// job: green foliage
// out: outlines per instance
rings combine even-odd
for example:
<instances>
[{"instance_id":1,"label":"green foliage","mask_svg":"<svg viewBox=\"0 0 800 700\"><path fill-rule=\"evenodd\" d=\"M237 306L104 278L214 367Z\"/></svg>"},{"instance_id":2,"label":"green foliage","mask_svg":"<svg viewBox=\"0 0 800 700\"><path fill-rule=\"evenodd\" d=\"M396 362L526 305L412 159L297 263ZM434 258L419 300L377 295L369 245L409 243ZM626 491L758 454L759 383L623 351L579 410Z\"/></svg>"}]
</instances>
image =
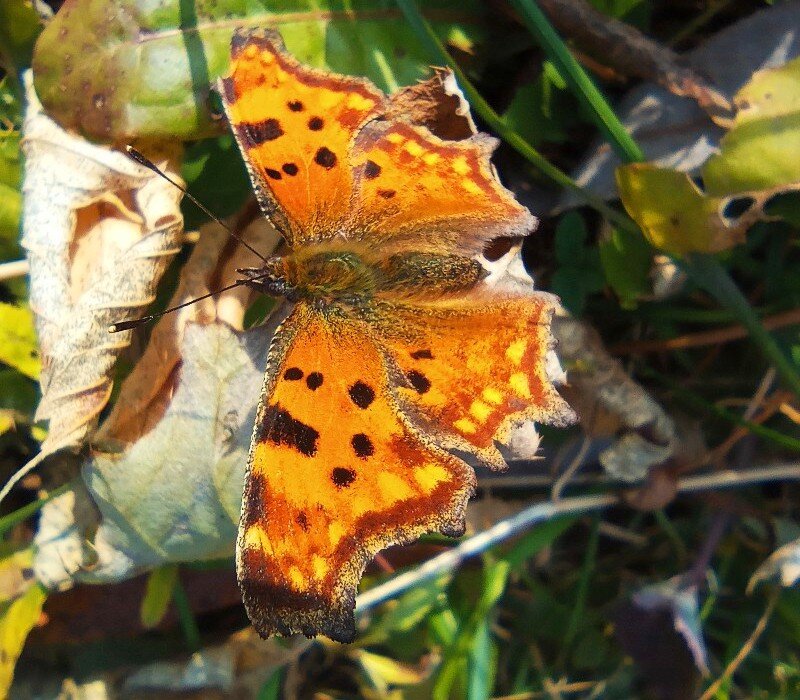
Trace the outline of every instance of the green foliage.
<instances>
[{"instance_id":1,"label":"green foliage","mask_svg":"<svg viewBox=\"0 0 800 700\"><path fill-rule=\"evenodd\" d=\"M600 254L597 248L588 242L588 233L583 218L577 212L570 212L560 219L555 235L556 259L559 265L553 276L552 283L553 291L559 295L565 307L578 317L583 313L587 297L603 288L604 279L601 267Z\"/></svg>"}]
</instances>

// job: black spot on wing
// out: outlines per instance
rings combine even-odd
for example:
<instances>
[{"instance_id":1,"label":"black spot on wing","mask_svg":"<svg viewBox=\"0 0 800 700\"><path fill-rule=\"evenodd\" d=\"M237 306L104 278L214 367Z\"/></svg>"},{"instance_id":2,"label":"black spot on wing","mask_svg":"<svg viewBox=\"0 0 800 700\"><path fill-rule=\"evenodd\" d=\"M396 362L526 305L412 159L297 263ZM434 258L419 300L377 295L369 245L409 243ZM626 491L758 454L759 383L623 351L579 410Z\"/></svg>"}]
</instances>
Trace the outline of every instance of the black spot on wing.
<instances>
[{"instance_id":1,"label":"black spot on wing","mask_svg":"<svg viewBox=\"0 0 800 700\"><path fill-rule=\"evenodd\" d=\"M295 519L297 523L304 532L306 532L310 529L310 525L308 521L308 517L304 511L300 511L297 515Z\"/></svg>"},{"instance_id":2,"label":"black spot on wing","mask_svg":"<svg viewBox=\"0 0 800 700\"><path fill-rule=\"evenodd\" d=\"M276 139L285 134L278 120L274 118L269 118L259 122L246 122L240 123L237 127L244 136L246 141L254 145L258 145Z\"/></svg>"},{"instance_id":3,"label":"black spot on wing","mask_svg":"<svg viewBox=\"0 0 800 700\"><path fill-rule=\"evenodd\" d=\"M313 428L292 417L290 413L279 405L275 404L267 407L264 413L264 429L263 439L274 444L291 448L308 457L314 456L317 451L317 441L320 434Z\"/></svg>"},{"instance_id":4,"label":"black spot on wing","mask_svg":"<svg viewBox=\"0 0 800 700\"><path fill-rule=\"evenodd\" d=\"M355 471L351 469L340 467L332 469L331 478L335 486L340 489L342 488L349 487L354 481L356 477Z\"/></svg>"},{"instance_id":5,"label":"black spot on wing","mask_svg":"<svg viewBox=\"0 0 800 700\"><path fill-rule=\"evenodd\" d=\"M306 379L307 386L310 390L314 391L322 385L324 380L323 375L319 372L311 372Z\"/></svg>"},{"instance_id":6,"label":"black spot on wing","mask_svg":"<svg viewBox=\"0 0 800 700\"><path fill-rule=\"evenodd\" d=\"M291 381L296 381L301 379L304 375L303 371L297 367L291 367L286 370L283 375L284 379Z\"/></svg>"},{"instance_id":7,"label":"black spot on wing","mask_svg":"<svg viewBox=\"0 0 800 700\"><path fill-rule=\"evenodd\" d=\"M426 393L430 390L431 384L430 380L422 373L416 370L412 370L407 373L408 379L415 390L420 394Z\"/></svg>"},{"instance_id":8,"label":"black spot on wing","mask_svg":"<svg viewBox=\"0 0 800 700\"><path fill-rule=\"evenodd\" d=\"M324 120L317 116L313 116L315 117L310 118L308 122L308 128L313 131L317 131L321 130L324 126Z\"/></svg>"},{"instance_id":9,"label":"black spot on wing","mask_svg":"<svg viewBox=\"0 0 800 700\"><path fill-rule=\"evenodd\" d=\"M337 161L336 155L326 147L322 146L317 151L314 157L314 160L317 164L326 169L331 169L336 165Z\"/></svg>"},{"instance_id":10,"label":"black spot on wing","mask_svg":"<svg viewBox=\"0 0 800 700\"><path fill-rule=\"evenodd\" d=\"M290 176L296 176L299 170L298 167L295 163L288 162L290 163L284 163L281 168L283 172Z\"/></svg>"},{"instance_id":11,"label":"black spot on wing","mask_svg":"<svg viewBox=\"0 0 800 700\"><path fill-rule=\"evenodd\" d=\"M426 359L434 359L430 349L421 349L411 352L410 355L414 360Z\"/></svg>"},{"instance_id":12,"label":"black spot on wing","mask_svg":"<svg viewBox=\"0 0 800 700\"><path fill-rule=\"evenodd\" d=\"M371 160L368 160L365 165L364 170L364 174L367 179L373 179L378 176L381 172L381 168L378 164Z\"/></svg>"},{"instance_id":13,"label":"black spot on wing","mask_svg":"<svg viewBox=\"0 0 800 700\"><path fill-rule=\"evenodd\" d=\"M265 172L270 179L277 180L281 180L282 176L279 171L271 168L265 168Z\"/></svg>"},{"instance_id":14,"label":"black spot on wing","mask_svg":"<svg viewBox=\"0 0 800 700\"><path fill-rule=\"evenodd\" d=\"M374 389L367 384L359 380L352 385L348 391L350 397L354 404L360 408L365 409L374 401L375 395Z\"/></svg>"},{"instance_id":15,"label":"black spot on wing","mask_svg":"<svg viewBox=\"0 0 800 700\"><path fill-rule=\"evenodd\" d=\"M378 195L385 199L389 199L393 198L396 194L396 190L385 190L381 189L383 190L378 190Z\"/></svg>"},{"instance_id":16,"label":"black spot on wing","mask_svg":"<svg viewBox=\"0 0 800 700\"><path fill-rule=\"evenodd\" d=\"M294 112L298 112L303 111L304 107L303 103L298 100L288 101L287 105L290 110Z\"/></svg>"},{"instance_id":17,"label":"black spot on wing","mask_svg":"<svg viewBox=\"0 0 800 700\"><path fill-rule=\"evenodd\" d=\"M362 433L358 433L353 436L351 440L351 444L355 453L359 458L366 459L374 454L374 445L368 436Z\"/></svg>"}]
</instances>

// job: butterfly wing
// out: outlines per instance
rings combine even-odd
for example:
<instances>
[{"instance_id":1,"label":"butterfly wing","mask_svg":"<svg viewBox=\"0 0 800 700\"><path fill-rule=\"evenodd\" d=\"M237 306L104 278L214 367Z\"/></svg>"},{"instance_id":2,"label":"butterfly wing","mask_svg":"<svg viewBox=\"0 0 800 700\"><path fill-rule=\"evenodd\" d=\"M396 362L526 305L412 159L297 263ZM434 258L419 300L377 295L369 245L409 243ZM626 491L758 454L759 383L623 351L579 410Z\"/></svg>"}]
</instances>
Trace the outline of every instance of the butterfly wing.
<instances>
[{"instance_id":1,"label":"butterfly wing","mask_svg":"<svg viewBox=\"0 0 800 700\"><path fill-rule=\"evenodd\" d=\"M402 418L391 385L399 381L367 326L358 322L326 316L300 303L276 335L250 453L237 552L237 570L247 612L260 634L300 632L309 635L321 633L340 641L351 641L355 635L353 613L356 588L366 563L380 550L392 544L406 542L434 529L453 536L463 532L466 503L474 487L474 474L463 462L431 444Z\"/></svg>"},{"instance_id":2,"label":"butterfly wing","mask_svg":"<svg viewBox=\"0 0 800 700\"><path fill-rule=\"evenodd\" d=\"M382 110L385 98L382 92L366 79L336 75L302 65L286 51L279 34L272 30L237 30L232 39L231 76L220 80L220 91L227 116L243 155L259 202L292 247L332 236L339 231L347 213L352 192L352 176L349 164L349 149L355 133L365 121Z\"/></svg>"},{"instance_id":3,"label":"butterfly wing","mask_svg":"<svg viewBox=\"0 0 800 700\"><path fill-rule=\"evenodd\" d=\"M549 326L556 298L544 293L532 293L511 298L474 295L452 300L405 307L397 304L391 312L404 333L385 338L396 361L408 380L407 386L397 389L403 398L423 420L426 429L436 435L441 446L468 450L492 467L503 468L505 463L495 446L495 441L506 442L513 428L526 421L564 425L574 421L574 414L557 392L547 374L546 356L553 344Z\"/></svg>"},{"instance_id":4,"label":"butterfly wing","mask_svg":"<svg viewBox=\"0 0 800 700\"><path fill-rule=\"evenodd\" d=\"M380 243L386 248L413 244L413 250L468 255L482 252L488 242L499 236L523 236L535 227L536 220L495 177L489 160L497 140L481 134L461 141L442 140L423 127L400 121L372 121L359 131L354 142L352 157L355 179L351 221L348 226L350 236Z\"/></svg>"}]
</instances>

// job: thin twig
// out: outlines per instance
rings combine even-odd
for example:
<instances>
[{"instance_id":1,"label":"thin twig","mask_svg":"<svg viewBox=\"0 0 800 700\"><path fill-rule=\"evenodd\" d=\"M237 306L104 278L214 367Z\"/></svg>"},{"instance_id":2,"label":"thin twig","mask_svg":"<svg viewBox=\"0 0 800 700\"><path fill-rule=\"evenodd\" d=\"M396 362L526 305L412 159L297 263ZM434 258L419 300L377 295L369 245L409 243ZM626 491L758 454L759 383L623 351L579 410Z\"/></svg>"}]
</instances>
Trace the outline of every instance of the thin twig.
<instances>
[{"instance_id":1,"label":"thin twig","mask_svg":"<svg viewBox=\"0 0 800 700\"><path fill-rule=\"evenodd\" d=\"M746 657L750 654L761 635L764 631L773 613L778 600L780 596L780 590L776 590L772 595L764 611L752 632L739 651L727 666L719 677L702 695L699 700L709 700L715 696L717 692L726 681L731 678Z\"/></svg>"},{"instance_id":2,"label":"thin twig","mask_svg":"<svg viewBox=\"0 0 800 700\"><path fill-rule=\"evenodd\" d=\"M551 491L551 501L558 501L562 490L572 479L583 464L584 459L588 451L592 444L592 440L588 435L584 435L579 450L568 466L554 484Z\"/></svg>"},{"instance_id":3,"label":"thin twig","mask_svg":"<svg viewBox=\"0 0 800 700\"><path fill-rule=\"evenodd\" d=\"M627 354L661 352L716 345L742 339L748 337L748 332L742 325L738 324L708 331L688 334L664 340L645 340L618 344L610 348L611 354ZM766 330L774 330L787 326L800 324L800 309L794 309L764 318L760 321Z\"/></svg>"},{"instance_id":4,"label":"thin twig","mask_svg":"<svg viewBox=\"0 0 800 700\"><path fill-rule=\"evenodd\" d=\"M414 570L402 573L359 596L357 600L357 613L362 613L399 595L409 589L455 569L464 561L540 523L565 515L583 514L600 511L620 503L619 497L615 494L600 494L591 496L569 498L556 502L537 503L512 516L497 523L483 532L464 540L458 545L427 561ZM800 480L800 462L740 471L723 471L683 478L678 483L678 494L725 488L739 488L754 484L785 480Z\"/></svg>"},{"instance_id":5,"label":"thin twig","mask_svg":"<svg viewBox=\"0 0 800 700\"><path fill-rule=\"evenodd\" d=\"M27 275L29 271L29 262L26 260L18 260L16 261L0 263L0 281L3 281L20 277Z\"/></svg>"}]
</instances>

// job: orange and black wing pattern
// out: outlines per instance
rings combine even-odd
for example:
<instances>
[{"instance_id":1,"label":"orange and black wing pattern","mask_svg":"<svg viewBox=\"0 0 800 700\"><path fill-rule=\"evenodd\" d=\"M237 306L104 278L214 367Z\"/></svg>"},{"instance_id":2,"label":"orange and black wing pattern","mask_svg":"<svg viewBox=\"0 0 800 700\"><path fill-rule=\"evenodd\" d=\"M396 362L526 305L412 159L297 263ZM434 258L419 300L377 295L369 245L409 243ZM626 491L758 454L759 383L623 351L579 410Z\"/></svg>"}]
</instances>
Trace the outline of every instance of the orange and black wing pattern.
<instances>
[{"instance_id":1,"label":"orange and black wing pattern","mask_svg":"<svg viewBox=\"0 0 800 700\"><path fill-rule=\"evenodd\" d=\"M290 245L294 247L331 237L340 232L349 211L353 188L349 150L356 134L364 123L384 110L385 96L367 79L337 75L303 65L287 52L278 33L271 30L237 30L233 38L230 76L220 80L220 91L227 116L248 168L256 194L263 208Z\"/></svg>"},{"instance_id":2,"label":"orange and black wing pattern","mask_svg":"<svg viewBox=\"0 0 800 700\"><path fill-rule=\"evenodd\" d=\"M398 389L405 409L418 416L427 433L435 436L438 445L471 452L491 468L503 469L506 465L495 443L507 443L513 429L526 421L563 425L574 421L574 414L555 389L547 372L547 355L554 343L550 330L550 320L555 307L556 298L542 292L523 296L498 299L486 294L411 306L396 305L391 313L402 333L384 338L408 383Z\"/></svg>"},{"instance_id":3,"label":"orange and black wing pattern","mask_svg":"<svg viewBox=\"0 0 800 700\"><path fill-rule=\"evenodd\" d=\"M368 326L360 322L326 317L302 303L294 309L272 349L249 460L237 554L237 573L248 613L260 634L321 633L345 643L354 639L354 607L356 590L364 567L378 551L390 545L412 541L425 532L437 531L454 536L463 533L465 505L474 488L474 474L466 464L438 447L403 418L392 385L401 382Z\"/></svg>"},{"instance_id":4,"label":"orange and black wing pattern","mask_svg":"<svg viewBox=\"0 0 800 700\"><path fill-rule=\"evenodd\" d=\"M399 121L372 121L359 131L353 147L353 162L355 181L351 218L348 227L351 237L363 239L386 248L411 247L415 250L470 255L482 252L488 243L497 237L526 235L536 226L536 219L498 182L489 160L497 140L482 134L459 141L446 141L435 136L425 127Z\"/></svg>"}]
</instances>

